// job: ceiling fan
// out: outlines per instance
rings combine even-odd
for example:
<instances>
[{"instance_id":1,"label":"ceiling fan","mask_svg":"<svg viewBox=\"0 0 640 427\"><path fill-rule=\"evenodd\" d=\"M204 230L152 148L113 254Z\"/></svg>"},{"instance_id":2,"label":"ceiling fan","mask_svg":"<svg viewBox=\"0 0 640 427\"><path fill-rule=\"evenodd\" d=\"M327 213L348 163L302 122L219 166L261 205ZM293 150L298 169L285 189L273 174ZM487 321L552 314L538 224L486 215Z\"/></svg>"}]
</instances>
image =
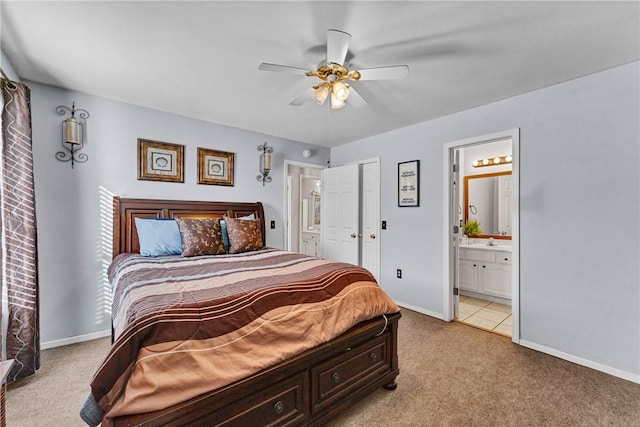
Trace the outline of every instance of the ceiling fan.
<instances>
[{"instance_id":1,"label":"ceiling fan","mask_svg":"<svg viewBox=\"0 0 640 427\"><path fill-rule=\"evenodd\" d=\"M327 52L326 63L322 63L316 71L296 67L266 63L259 64L259 70L289 73L319 78L321 82L312 86L311 97L321 106L328 97L332 109L339 109L345 106L347 100L355 107L360 107L368 104L360 94L345 81L384 80L405 78L408 74L409 69L407 65L400 65L353 70L349 70L345 62L351 38L351 34L339 30L331 29L327 31ZM305 92L293 100L290 105L300 106L308 97L309 90Z\"/></svg>"}]
</instances>

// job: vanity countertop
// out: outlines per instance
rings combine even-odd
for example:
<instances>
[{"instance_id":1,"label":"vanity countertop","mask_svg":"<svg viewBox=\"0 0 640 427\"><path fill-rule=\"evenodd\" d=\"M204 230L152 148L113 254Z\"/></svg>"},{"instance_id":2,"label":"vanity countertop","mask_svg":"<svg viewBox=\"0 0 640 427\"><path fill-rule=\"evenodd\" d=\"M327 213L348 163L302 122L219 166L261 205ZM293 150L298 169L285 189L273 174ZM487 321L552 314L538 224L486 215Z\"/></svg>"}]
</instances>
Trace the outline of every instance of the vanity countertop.
<instances>
[{"instance_id":1,"label":"vanity countertop","mask_svg":"<svg viewBox=\"0 0 640 427\"><path fill-rule=\"evenodd\" d=\"M506 245L498 245L490 246L485 243L479 243L475 244L460 244L459 247L466 249L476 249L494 251L504 251L511 252L513 247Z\"/></svg>"}]
</instances>

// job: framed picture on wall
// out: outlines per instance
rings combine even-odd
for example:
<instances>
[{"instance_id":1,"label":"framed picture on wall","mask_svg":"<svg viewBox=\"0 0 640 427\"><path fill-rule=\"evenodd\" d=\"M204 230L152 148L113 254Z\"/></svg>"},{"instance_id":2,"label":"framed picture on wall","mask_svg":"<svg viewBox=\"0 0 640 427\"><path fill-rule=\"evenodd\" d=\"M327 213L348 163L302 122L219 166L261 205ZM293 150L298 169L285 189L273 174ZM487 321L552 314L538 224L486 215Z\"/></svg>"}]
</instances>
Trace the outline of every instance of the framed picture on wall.
<instances>
[{"instance_id":1,"label":"framed picture on wall","mask_svg":"<svg viewBox=\"0 0 640 427\"><path fill-rule=\"evenodd\" d=\"M419 206L419 160L414 160L405 162L398 163L398 207L415 207Z\"/></svg>"},{"instance_id":2,"label":"framed picture on wall","mask_svg":"<svg viewBox=\"0 0 640 427\"><path fill-rule=\"evenodd\" d=\"M203 148L198 148L198 183L202 184L232 186L234 185L234 153L207 149Z\"/></svg>"},{"instance_id":3,"label":"framed picture on wall","mask_svg":"<svg viewBox=\"0 0 640 427\"><path fill-rule=\"evenodd\" d=\"M143 180L173 182L184 183L184 146L170 143L142 139L138 139L138 180Z\"/></svg>"}]
</instances>

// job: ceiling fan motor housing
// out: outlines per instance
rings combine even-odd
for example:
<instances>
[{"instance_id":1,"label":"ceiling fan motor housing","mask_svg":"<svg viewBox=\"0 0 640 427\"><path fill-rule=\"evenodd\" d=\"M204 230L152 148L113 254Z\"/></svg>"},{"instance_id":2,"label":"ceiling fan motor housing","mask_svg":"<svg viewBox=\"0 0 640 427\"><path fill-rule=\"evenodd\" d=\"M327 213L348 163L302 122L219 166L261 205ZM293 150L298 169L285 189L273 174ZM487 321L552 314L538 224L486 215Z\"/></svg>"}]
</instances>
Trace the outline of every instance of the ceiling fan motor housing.
<instances>
[{"instance_id":1,"label":"ceiling fan motor housing","mask_svg":"<svg viewBox=\"0 0 640 427\"><path fill-rule=\"evenodd\" d=\"M309 71L306 76L314 76L319 78L327 82L331 82L343 80L348 78L352 80L357 80L360 78L360 74L356 71L349 72L347 68L339 64L334 63L331 63L320 66L317 71Z\"/></svg>"}]
</instances>

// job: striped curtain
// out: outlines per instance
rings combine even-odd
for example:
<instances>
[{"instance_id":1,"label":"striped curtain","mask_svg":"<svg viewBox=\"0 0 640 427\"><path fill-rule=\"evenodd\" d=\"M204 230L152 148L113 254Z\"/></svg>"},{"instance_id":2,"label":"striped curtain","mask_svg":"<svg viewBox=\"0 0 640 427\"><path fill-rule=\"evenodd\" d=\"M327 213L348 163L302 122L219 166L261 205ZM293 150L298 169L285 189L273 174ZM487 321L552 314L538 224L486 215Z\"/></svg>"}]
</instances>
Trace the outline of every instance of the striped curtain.
<instances>
[{"instance_id":1,"label":"striped curtain","mask_svg":"<svg viewBox=\"0 0 640 427\"><path fill-rule=\"evenodd\" d=\"M7 318L7 329L3 337L3 353L7 358L16 360L8 377L10 381L32 375L40 366L39 309L36 240L36 228L31 125L30 91L28 87L22 84L3 79L0 83L3 100L1 119L0 206L2 264L0 270L0 284L2 288L3 304L7 310L3 318Z\"/></svg>"}]
</instances>

